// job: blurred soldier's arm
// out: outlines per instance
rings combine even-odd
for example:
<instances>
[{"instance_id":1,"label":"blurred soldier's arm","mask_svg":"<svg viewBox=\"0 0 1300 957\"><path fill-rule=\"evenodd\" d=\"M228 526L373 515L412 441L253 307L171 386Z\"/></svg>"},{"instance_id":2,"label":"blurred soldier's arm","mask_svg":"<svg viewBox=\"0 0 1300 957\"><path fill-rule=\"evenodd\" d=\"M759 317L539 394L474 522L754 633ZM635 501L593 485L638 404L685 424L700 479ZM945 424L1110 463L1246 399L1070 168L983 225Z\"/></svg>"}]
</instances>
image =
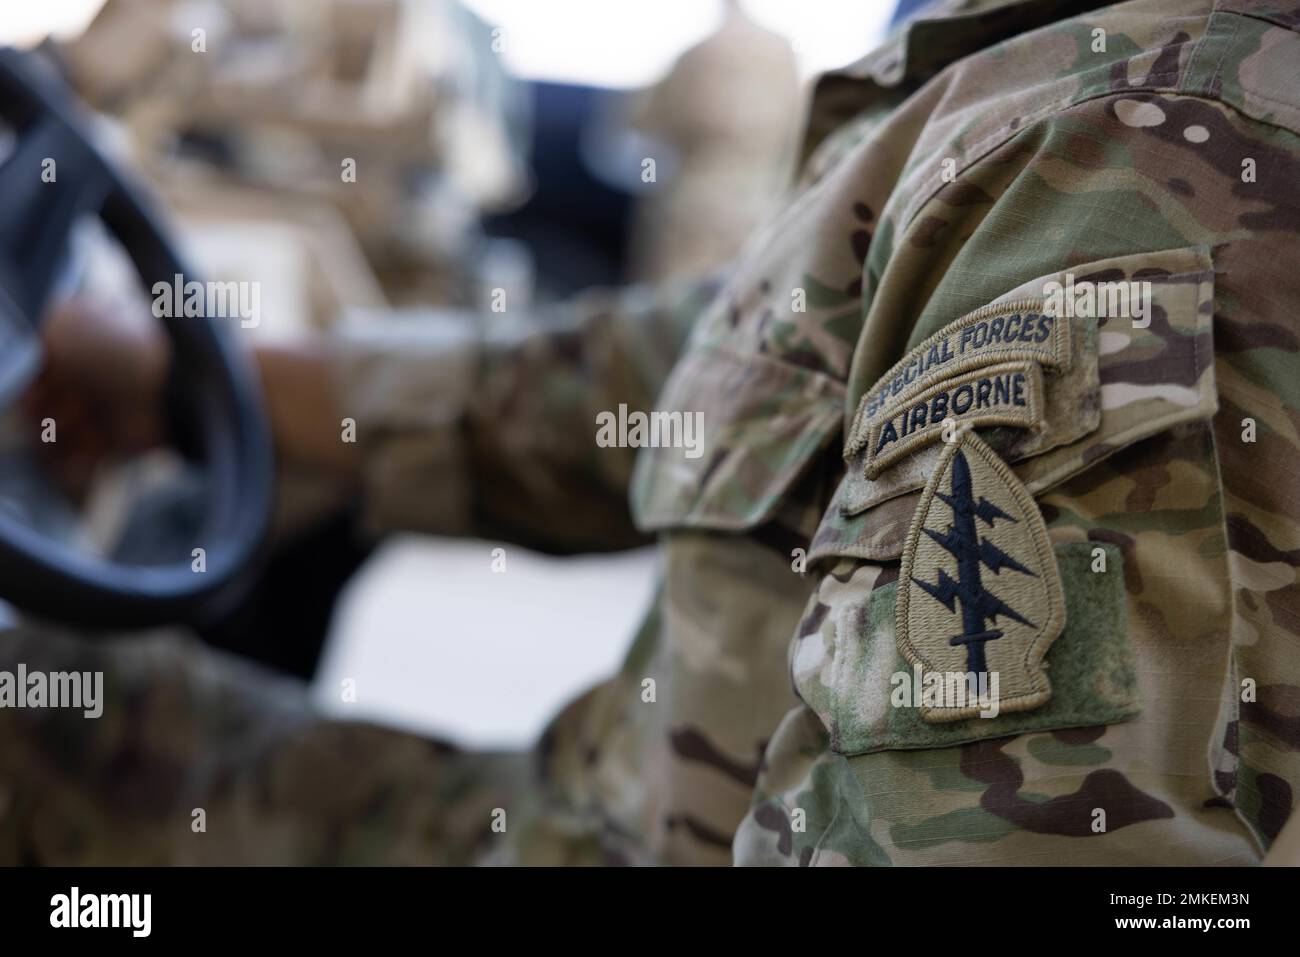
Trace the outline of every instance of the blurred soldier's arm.
<instances>
[{"instance_id":1,"label":"blurred soldier's arm","mask_svg":"<svg viewBox=\"0 0 1300 957\"><path fill-rule=\"evenodd\" d=\"M628 486L637 449L597 446L597 412L650 411L694 320L719 284L709 280L590 293L485 331L481 317L448 315L431 321L376 321L337 335L252 347L281 467L333 477L359 492L368 527L377 533L394 529L503 538L549 551L610 550L642 543L628 513ZM45 321L45 369L26 400L30 410L60 409L60 421L91 420L95 428L76 430L80 440L50 445L52 476L79 495L106 454L140 452L165 438L159 415L168 359L165 339L153 321L74 299Z\"/></svg>"},{"instance_id":2,"label":"blurred soldier's arm","mask_svg":"<svg viewBox=\"0 0 1300 957\"><path fill-rule=\"evenodd\" d=\"M405 529L503 538L551 551L599 550L631 546L643 540L630 519L626 496L637 449L598 447L597 414L620 409L650 411L691 325L715 289L712 281L674 286L590 293L523 321L493 324L504 317L366 325L326 343L258 350L273 429L284 461L341 472L359 484L367 523L374 531ZM348 419L355 423L355 443L342 441Z\"/></svg>"},{"instance_id":3,"label":"blurred soldier's arm","mask_svg":"<svg viewBox=\"0 0 1300 957\"><path fill-rule=\"evenodd\" d=\"M449 316L428 321L370 323L335 337L253 347L281 466L335 477L359 490L368 526L375 531L402 529L503 538L554 552L624 548L643 541L628 515L627 494L636 448L600 448L596 440L598 412L650 410L694 320L717 286L710 281L589 293L522 320L508 316ZM157 417L166 365L166 345L148 317L113 315L90 304L75 301L55 313L46 326L46 367L28 403L46 410L54 400L99 421L81 434L99 436L94 449L60 442L54 466L65 486L83 489L99 458L107 451L136 452L162 439ZM106 351L121 359L101 362Z\"/></svg>"}]
</instances>

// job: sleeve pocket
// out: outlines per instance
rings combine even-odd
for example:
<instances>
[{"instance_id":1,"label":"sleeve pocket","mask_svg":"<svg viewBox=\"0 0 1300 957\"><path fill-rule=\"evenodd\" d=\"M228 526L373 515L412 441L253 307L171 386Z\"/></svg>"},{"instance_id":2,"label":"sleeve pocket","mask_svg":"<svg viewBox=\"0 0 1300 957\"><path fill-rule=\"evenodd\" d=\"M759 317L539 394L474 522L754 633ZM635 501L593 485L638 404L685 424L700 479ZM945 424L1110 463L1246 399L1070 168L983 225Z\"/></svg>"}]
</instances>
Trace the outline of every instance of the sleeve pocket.
<instances>
[{"instance_id":1,"label":"sleeve pocket","mask_svg":"<svg viewBox=\"0 0 1300 957\"><path fill-rule=\"evenodd\" d=\"M739 355L722 346L695 346L676 367L658 404L667 411L700 414L702 440L696 454L687 457L679 448L645 448L639 457L632 485L632 512L639 527L646 531L689 528L731 531L747 530L770 520L786 503L787 495L814 459L839 435L843 411L843 385L823 374L760 355ZM818 521L816 512L797 521L809 539Z\"/></svg>"}]
</instances>

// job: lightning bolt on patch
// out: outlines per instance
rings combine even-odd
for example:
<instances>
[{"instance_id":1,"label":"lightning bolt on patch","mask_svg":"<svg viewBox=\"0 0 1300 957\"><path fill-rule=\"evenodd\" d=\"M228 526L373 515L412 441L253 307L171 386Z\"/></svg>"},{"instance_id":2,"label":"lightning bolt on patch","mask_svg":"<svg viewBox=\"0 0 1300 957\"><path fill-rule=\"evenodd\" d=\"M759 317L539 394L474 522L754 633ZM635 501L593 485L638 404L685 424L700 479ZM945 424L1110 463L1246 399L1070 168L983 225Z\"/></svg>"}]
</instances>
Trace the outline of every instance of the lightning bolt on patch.
<instances>
[{"instance_id":1,"label":"lightning bolt on patch","mask_svg":"<svg viewBox=\"0 0 1300 957\"><path fill-rule=\"evenodd\" d=\"M1043 704L1052 693L1042 659L1065 624L1064 601L1059 574L1039 508L1007 464L969 429L949 445L923 493L912 522L902 562L896 632L900 652L912 665L943 674L997 675L999 711L1027 710ZM953 721L975 716L979 708L962 705L924 708L922 714L929 721Z\"/></svg>"}]
</instances>

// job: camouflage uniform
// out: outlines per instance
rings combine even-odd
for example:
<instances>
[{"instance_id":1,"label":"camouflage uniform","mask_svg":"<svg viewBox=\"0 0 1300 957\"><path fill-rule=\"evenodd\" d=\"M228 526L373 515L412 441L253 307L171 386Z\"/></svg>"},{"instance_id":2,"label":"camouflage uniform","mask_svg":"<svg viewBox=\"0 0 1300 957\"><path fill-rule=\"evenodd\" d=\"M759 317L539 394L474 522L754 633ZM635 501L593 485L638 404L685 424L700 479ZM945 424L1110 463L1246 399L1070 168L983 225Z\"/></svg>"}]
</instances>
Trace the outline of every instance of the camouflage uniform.
<instances>
[{"instance_id":1,"label":"camouflage uniform","mask_svg":"<svg viewBox=\"0 0 1300 957\"><path fill-rule=\"evenodd\" d=\"M130 648L101 722L114 733L94 742L30 734L4 838L42 860L126 853L124 836L170 814L176 833L152 837L152 856L192 859L187 800L197 794L235 827L215 859L458 859L773 864L1230 864L1257 862L1291 812L1300 775L1300 532L1290 456L1300 447L1294 312L1300 281L1291 265L1300 244L1300 8L1258 0L1142 0L1087 13L1088 4L1019 2L915 24L892 44L817 84L800 182L784 213L755 237L714 296L707 287L585 300L562 328L441 343L366 341L339 351L343 403L360 423L371 523L503 537L560 550L621 547L655 531L664 553L658 597L621 671L555 719L526 778L514 760L459 756L382 731L326 724L287 702L265 711L257 684L197 675L170 641ZM961 497L948 443L933 442L876 471L860 429L902 360L971 316L1026 317L1068 272L1078 281L1149 281L1150 325L1094 315L1069 324L1057 362L1025 360L1040 413L1031 428L987 425L956 445L1026 503L1014 543L1045 545L1031 570L1058 583L1054 616L1065 624L1046 653L1052 698L993 718L928 722L912 708L887 707L905 654L897 609L922 579L942 595L934 570L914 565L922 506ZM704 412L705 454L596 447L594 415L619 405ZM78 814L111 830L69 840L65 831ZM512 810L506 835L489 832L490 806ZM43 635L27 637L31 656L65 647ZM990 528L998 506L975 509Z\"/></svg>"}]
</instances>

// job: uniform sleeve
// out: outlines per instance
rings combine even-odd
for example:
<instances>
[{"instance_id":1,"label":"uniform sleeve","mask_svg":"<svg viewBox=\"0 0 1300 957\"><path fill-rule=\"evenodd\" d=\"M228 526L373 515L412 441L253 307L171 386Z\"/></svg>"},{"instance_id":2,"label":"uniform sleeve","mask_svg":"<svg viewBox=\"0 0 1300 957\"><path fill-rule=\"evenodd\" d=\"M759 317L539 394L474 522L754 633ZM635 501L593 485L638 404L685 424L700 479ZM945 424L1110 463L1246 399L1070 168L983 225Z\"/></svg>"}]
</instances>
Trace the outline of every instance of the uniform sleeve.
<instances>
[{"instance_id":1,"label":"uniform sleeve","mask_svg":"<svg viewBox=\"0 0 1300 957\"><path fill-rule=\"evenodd\" d=\"M333 363L343 416L353 419L362 460L363 506L368 527L375 532L401 529L505 539L551 553L617 549L642 542L630 518L627 495L636 449L598 446L596 417L601 411L650 410L695 318L719 287L717 278L689 283L593 292L520 319L507 314L478 317L452 314L344 328L338 336Z\"/></svg>"},{"instance_id":2,"label":"uniform sleeve","mask_svg":"<svg viewBox=\"0 0 1300 957\"><path fill-rule=\"evenodd\" d=\"M802 703L770 741L751 811L734 845L739 862L886 865L1255 863L1295 811L1300 751L1279 730L1295 712L1298 637L1297 356L1296 202L1279 184L1297 179L1300 140L1234 106L1195 96L1137 96L1123 90L1048 116L986 152L932 192L905 179L886 209L905 211L876 235L866 257L868 303L850 385L850 460L808 554L816 585L791 645L791 678ZM966 626L954 594L977 539L952 530L977 508L957 499L992 482L944 474L940 448L966 449L965 439L911 447L899 464L870 471L870 459L896 439L883 419L855 452L859 427L908 374L919 377L918 391L881 415L906 412L913 431L936 406L962 379L943 370L946 335L1000 302L1038 309L1068 285L1073 289L1064 316L1084 347L1071 350L1073 372L1095 365L1095 385L1074 392L1067 374L1045 373L1043 419L1026 431L1040 445L1004 445L1006 469L1034 500L1024 513L979 518L979 547L998 550L969 593L1003 602L1018 575L1001 558L1034 553L1031 523L1041 517L1051 552L1027 577L1060 576L1065 616L1045 660L1052 695L1045 702L986 716L928 721L920 675L996 673L1006 689L1011 668L917 664L919 641L947 650ZM940 169L947 145L936 131L934 161L914 164L923 178ZM995 525L1015 528L1016 545L997 546ZM1052 602L1040 602L1030 621L1053 620ZM846 181L867 165L848 166L834 174ZM1012 637L1000 610L998 640Z\"/></svg>"}]
</instances>

